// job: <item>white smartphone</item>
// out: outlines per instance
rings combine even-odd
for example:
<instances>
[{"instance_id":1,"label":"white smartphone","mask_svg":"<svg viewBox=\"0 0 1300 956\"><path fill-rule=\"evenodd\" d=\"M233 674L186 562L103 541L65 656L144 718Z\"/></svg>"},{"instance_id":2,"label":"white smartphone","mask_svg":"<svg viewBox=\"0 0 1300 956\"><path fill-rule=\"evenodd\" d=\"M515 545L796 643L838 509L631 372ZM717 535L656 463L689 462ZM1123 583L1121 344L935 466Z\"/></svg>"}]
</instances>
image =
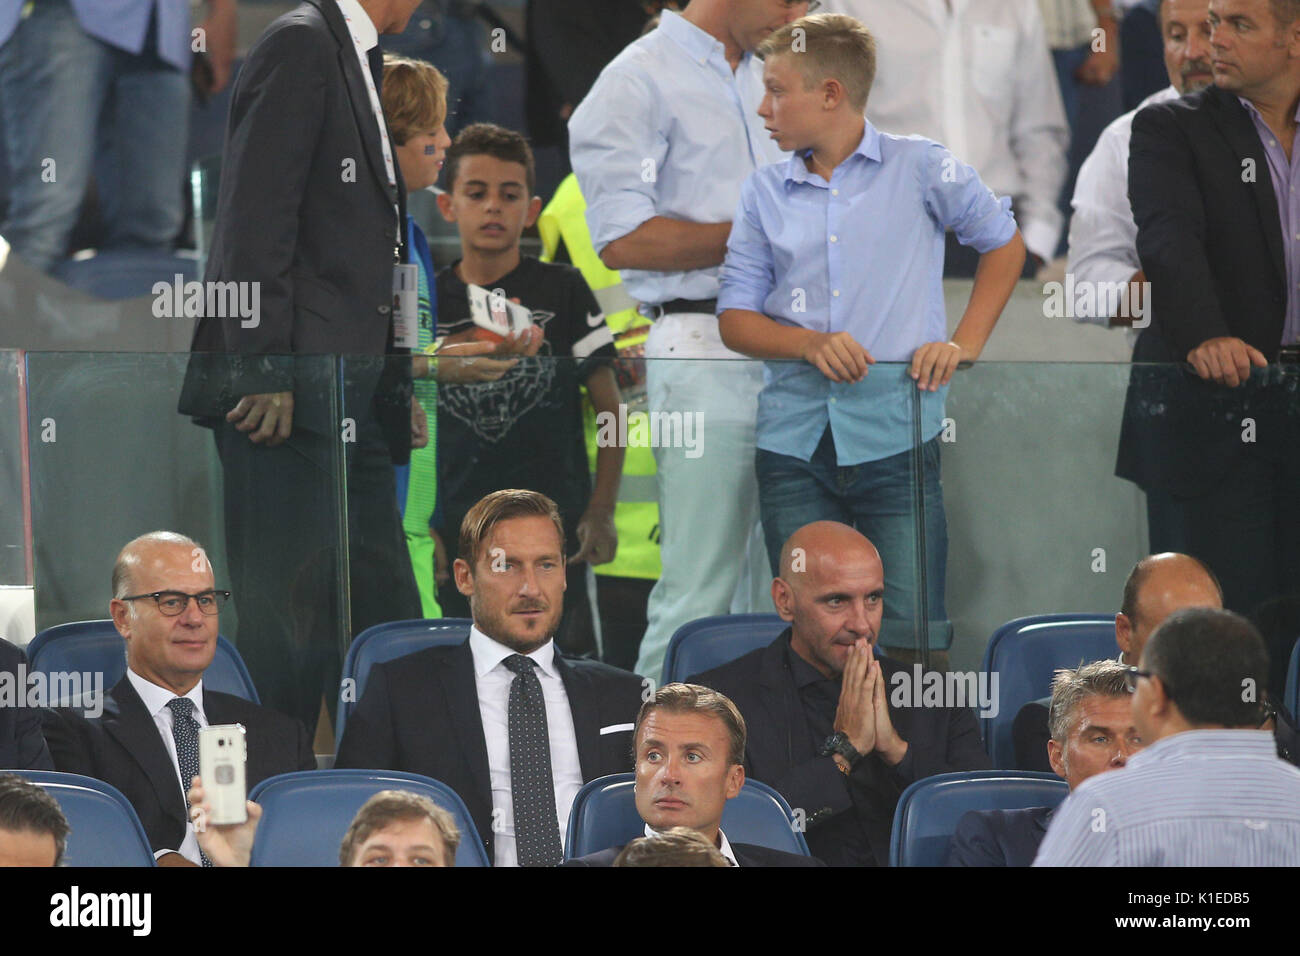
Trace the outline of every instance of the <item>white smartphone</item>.
<instances>
[{"instance_id":1,"label":"white smartphone","mask_svg":"<svg viewBox=\"0 0 1300 956\"><path fill-rule=\"evenodd\" d=\"M200 775L207 803L212 807L206 822L219 825L244 823L247 819L246 802L246 754L245 729L241 724L210 725L199 730Z\"/></svg>"},{"instance_id":2,"label":"white smartphone","mask_svg":"<svg viewBox=\"0 0 1300 956\"><path fill-rule=\"evenodd\" d=\"M518 303L512 302L498 291L491 291L473 284L468 284L468 292L472 321L478 326L503 337L526 330L533 325L530 309Z\"/></svg>"}]
</instances>

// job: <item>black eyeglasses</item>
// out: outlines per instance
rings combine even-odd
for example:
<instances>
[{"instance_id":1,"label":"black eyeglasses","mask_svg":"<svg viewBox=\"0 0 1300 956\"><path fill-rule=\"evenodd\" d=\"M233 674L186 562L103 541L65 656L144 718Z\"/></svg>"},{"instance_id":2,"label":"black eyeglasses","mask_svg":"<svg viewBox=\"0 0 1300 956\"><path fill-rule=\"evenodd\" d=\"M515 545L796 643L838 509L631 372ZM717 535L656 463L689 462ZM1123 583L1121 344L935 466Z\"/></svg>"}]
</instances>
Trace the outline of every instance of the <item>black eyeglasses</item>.
<instances>
[{"instance_id":1,"label":"black eyeglasses","mask_svg":"<svg viewBox=\"0 0 1300 956\"><path fill-rule=\"evenodd\" d=\"M806 14L811 14L822 6L820 0L807 0L807 7ZM790 9L799 5L805 0L780 0L782 8Z\"/></svg>"},{"instance_id":2,"label":"black eyeglasses","mask_svg":"<svg viewBox=\"0 0 1300 956\"><path fill-rule=\"evenodd\" d=\"M1138 679L1144 677L1149 678L1153 676L1153 672L1141 670L1135 666L1129 666L1125 671L1124 677L1126 686L1131 693L1136 691Z\"/></svg>"},{"instance_id":3,"label":"black eyeglasses","mask_svg":"<svg viewBox=\"0 0 1300 956\"><path fill-rule=\"evenodd\" d=\"M231 592L227 590L210 590L194 594L176 591L160 591L123 597L119 600L130 601L147 598L153 599L160 613L166 616L178 616L185 611L191 598L195 601L201 613L210 616L216 615L231 597Z\"/></svg>"}]
</instances>

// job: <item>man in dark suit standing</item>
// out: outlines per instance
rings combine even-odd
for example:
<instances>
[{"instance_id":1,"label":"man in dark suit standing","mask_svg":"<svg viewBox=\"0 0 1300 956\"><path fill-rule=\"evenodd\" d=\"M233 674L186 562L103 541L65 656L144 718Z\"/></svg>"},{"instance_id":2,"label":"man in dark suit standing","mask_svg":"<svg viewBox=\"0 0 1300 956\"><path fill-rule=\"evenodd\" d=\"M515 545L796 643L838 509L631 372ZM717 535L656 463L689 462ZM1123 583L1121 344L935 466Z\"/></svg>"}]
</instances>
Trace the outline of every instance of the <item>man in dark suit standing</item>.
<instances>
[{"instance_id":1,"label":"man in dark suit standing","mask_svg":"<svg viewBox=\"0 0 1300 956\"><path fill-rule=\"evenodd\" d=\"M472 507L462 522L454 573L457 589L469 599L473 623L468 641L452 647L435 647L373 667L338 750L336 766L400 770L430 776L450 786L463 798L493 864L556 866L562 855L562 838L574 797L585 781L631 769L631 736L642 697L642 681L637 676L595 661L564 659L552 641L562 613L565 584L564 531L556 503L536 492L509 489L489 494Z\"/></svg>"},{"instance_id":2,"label":"man in dark suit standing","mask_svg":"<svg viewBox=\"0 0 1300 956\"><path fill-rule=\"evenodd\" d=\"M405 248L405 192L378 97L383 72L377 34L401 32L418 0L309 0L273 22L250 51L233 89L215 226L206 274L208 296L204 315L197 325L179 410L213 429L224 470L225 517L232 576L240 604L240 647L266 701L314 728L323 691L337 686L339 646L349 622L337 597L337 488L347 468L348 518L354 571L350 621L353 633L380 621L420 617L420 606L399 520L391 466L408 460L410 443L410 370L394 313L394 265L410 261ZM228 299L212 292L228 286L253 305L251 316L229 314Z\"/></svg>"},{"instance_id":3,"label":"man in dark suit standing","mask_svg":"<svg viewBox=\"0 0 1300 956\"><path fill-rule=\"evenodd\" d=\"M53 770L54 766L41 730L40 710L28 705L28 689L31 685L27 677L27 659L23 650L0 638L0 688L7 684L13 689L14 697L12 704L0 701L0 769Z\"/></svg>"},{"instance_id":4,"label":"man in dark suit standing","mask_svg":"<svg viewBox=\"0 0 1300 956\"><path fill-rule=\"evenodd\" d=\"M684 826L704 837L731 865L745 867L778 866L817 866L819 860L754 844L732 843L720 828L726 802L738 795L743 787L746 725L736 705L722 694L702 686L674 682L658 689L654 697L646 701L639 711L635 728L636 756L635 804L649 838ZM619 845L568 861L565 866L612 867L625 846Z\"/></svg>"},{"instance_id":5,"label":"man in dark suit standing","mask_svg":"<svg viewBox=\"0 0 1300 956\"><path fill-rule=\"evenodd\" d=\"M1300 574L1300 512L1294 491L1300 484L1300 419L1294 398L1300 340L1300 166L1294 158L1300 90L1300 2L1296 0L1214 0L1210 9L1213 86L1190 96L1146 107L1133 118L1129 163L1129 196L1138 230L1137 251L1154 297L1152 323L1138 336L1133 362L1173 364L1132 370L1116 472L1146 490L1151 550L1190 553L1214 569L1222 581L1225 607L1250 615L1268 598L1292 592Z\"/></svg>"},{"instance_id":6,"label":"man in dark suit standing","mask_svg":"<svg viewBox=\"0 0 1300 956\"><path fill-rule=\"evenodd\" d=\"M1050 711L1050 738L1045 749L1052 770L1067 782L1071 791L1090 776L1125 766L1127 759L1143 745L1133 724L1130 693L1126 683L1127 665L1108 659L1058 671L1053 683ZM1048 828L1053 808L1032 808L967 812L959 821L949 846L948 866L1030 867Z\"/></svg>"},{"instance_id":7,"label":"man in dark suit standing","mask_svg":"<svg viewBox=\"0 0 1300 956\"><path fill-rule=\"evenodd\" d=\"M185 795L192 777L198 774L197 732L205 726L241 723L246 731L246 784L250 789L263 779L282 773L317 768L309 737L300 722L235 696L204 689L202 678L216 651L219 609L230 592L215 590L212 569L202 548L187 537L169 532L153 532L129 542L119 555L113 573L112 620L126 643L127 673L105 696L102 715L91 720L75 707L46 712L44 731L57 770L99 778L120 790L136 810L160 865L198 865L201 858Z\"/></svg>"},{"instance_id":8,"label":"man in dark suit standing","mask_svg":"<svg viewBox=\"0 0 1300 956\"><path fill-rule=\"evenodd\" d=\"M822 521L800 527L783 545L779 576L771 584L777 614L792 624L770 645L690 680L722 692L738 704L749 731L744 771L778 790L796 811L805 811L808 843L814 855L831 865L887 865L892 821L897 799L908 784L933 774L988 768L974 715L967 706L913 706L909 702L924 700L920 692L899 694L914 677L902 664L873 654L884 607L884 569L875 547L860 532L838 522Z\"/></svg>"}]
</instances>

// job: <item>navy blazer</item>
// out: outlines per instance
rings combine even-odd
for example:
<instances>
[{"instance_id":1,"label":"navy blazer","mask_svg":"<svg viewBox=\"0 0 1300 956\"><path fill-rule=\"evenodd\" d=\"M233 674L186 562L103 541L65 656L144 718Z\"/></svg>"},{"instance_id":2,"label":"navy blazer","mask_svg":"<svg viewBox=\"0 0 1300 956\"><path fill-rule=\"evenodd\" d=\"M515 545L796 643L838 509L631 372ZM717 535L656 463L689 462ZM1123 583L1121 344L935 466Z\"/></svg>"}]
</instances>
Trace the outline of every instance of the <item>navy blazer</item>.
<instances>
[{"instance_id":1,"label":"navy blazer","mask_svg":"<svg viewBox=\"0 0 1300 956\"><path fill-rule=\"evenodd\" d=\"M434 647L371 667L363 696L350 717L334 764L340 768L389 769L426 775L451 787L465 802L490 861L493 857L491 784L486 742L479 705L472 651L468 639L460 644ZM573 717L582 781L633 770L632 726L642 703L642 678L597 661L564 658L556 649L555 662L565 688ZM627 724L626 730L602 733L602 729Z\"/></svg>"},{"instance_id":2,"label":"navy blazer","mask_svg":"<svg viewBox=\"0 0 1300 956\"><path fill-rule=\"evenodd\" d=\"M6 640L0 639L0 681L11 686L16 694L24 695L12 706L0 705L0 769L53 770L54 765L41 730L41 709L26 706L25 685L20 685L17 679L20 666L26 666L27 660L24 651Z\"/></svg>"},{"instance_id":3,"label":"navy blazer","mask_svg":"<svg viewBox=\"0 0 1300 956\"><path fill-rule=\"evenodd\" d=\"M948 866L981 867L1030 867L1048 828L1053 807L1034 807L1024 809L977 811L966 812L960 820L949 845Z\"/></svg>"},{"instance_id":4,"label":"navy blazer","mask_svg":"<svg viewBox=\"0 0 1300 956\"><path fill-rule=\"evenodd\" d=\"M739 867L806 867L825 866L823 862L814 857L790 853L754 844L732 843L731 848ZM572 867L611 867L625 846L616 846L564 862L561 866Z\"/></svg>"},{"instance_id":5,"label":"navy blazer","mask_svg":"<svg viewBox=\"0 0 1300 956\"><path fill-rule=\"evenodd\" d=\"M185 837L187 824L186 803L174 768L155 722L126 675L105 696L102 715L87 719L79 709L68 707L45 711L44 731L57 770L94 777L120 790L136 810L154 851L164 849L177 850ZM249 790L266 778L288 772L316 769L316 761L306 729L299 721L236 696L203 689L203 710L209 724L243 724L246 732L246 784Z\"/></svg>"},{"instance_id":6,"label":"navy blazer","mask_svg":"<svg viewBox=\"0 0 1300 956\"><path fill-rule=\"evenodd\" d=\"M894 727L910 748L899 766L890 768L875 754L865 756L847 779L829 757L819 757L807 723L793 675L785 659L792 629L787 628L772 644L691 679L731 697L745 718L748 733L745 764L747 776L770 785L783 795L792 808L805 810L808 829L806 835L813 854L825 860L834 849L820 842L817 825L844 811L859 814L877 865L888 862L893 815L900 794L912 782L935 774L990 768L974 714L969 708L925 707L896 707L886 699ZM896 661L878 656L887 683L896 672L911 670Z\"/></svg>"}]
</instances>

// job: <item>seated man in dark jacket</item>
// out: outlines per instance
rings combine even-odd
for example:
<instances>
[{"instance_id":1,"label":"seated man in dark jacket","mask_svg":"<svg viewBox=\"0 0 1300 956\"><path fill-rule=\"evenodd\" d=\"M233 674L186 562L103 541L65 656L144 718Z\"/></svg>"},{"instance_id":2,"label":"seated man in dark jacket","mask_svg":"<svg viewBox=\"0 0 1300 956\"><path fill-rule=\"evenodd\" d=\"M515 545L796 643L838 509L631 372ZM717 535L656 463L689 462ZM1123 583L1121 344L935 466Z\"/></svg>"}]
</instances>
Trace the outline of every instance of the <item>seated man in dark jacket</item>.
<instances>
[{"instance_id":1,"label":"seated man in dark jacket","mask_svg":"<svg viewBox=\"0 0 1300 956\"><path fill-rule=\"evenodd\" d=\"M792 625L771 644L691 680L725 693L737 704L748 725L745 772L777 789L797 812L806 814L806 837L814 855L831 865L887 865L893 811L905 786L933 774L989 768L972 710L949 699L926 707L914 671L873 653L884 609L884 569L875 547L860 532L838 522L820 521L801 527L783 545L779 577L772 582L772 595L777 612Z\"/></svg>"},{"instance_id":2,"label":"seated man in dark jacket","mask_svg":"<svg viewBox=\"0 0 1300 956\"><path fill-rule=\"evenodd\" d=\"M1058 671L1053 686L1050 709L1050 738L1045 749L1052 769L1068 783L1071 790L1086 779L1098 773L1122 767L1142 743L1132 723L1130 693L1125 682L1126 665L1109 659ZM948 866L1030 867L1046 834L1053 807L1037 807L1011 810L970 811L959 822L949 847Z\"/></svg>"},{"instance_id":3,"label":"seated man in dark jacket","mask_svg":"<svg viewBox=\"0 0 1300 956\"><path fill-rule=\"evenodd\" d=\"M41 731L39 708L32 705L26 655L23 650L0 638L0 769L53 770L54 766ZM12 697L4 692L6 683L12 688Z\"/></svg>"}]
</instances>

